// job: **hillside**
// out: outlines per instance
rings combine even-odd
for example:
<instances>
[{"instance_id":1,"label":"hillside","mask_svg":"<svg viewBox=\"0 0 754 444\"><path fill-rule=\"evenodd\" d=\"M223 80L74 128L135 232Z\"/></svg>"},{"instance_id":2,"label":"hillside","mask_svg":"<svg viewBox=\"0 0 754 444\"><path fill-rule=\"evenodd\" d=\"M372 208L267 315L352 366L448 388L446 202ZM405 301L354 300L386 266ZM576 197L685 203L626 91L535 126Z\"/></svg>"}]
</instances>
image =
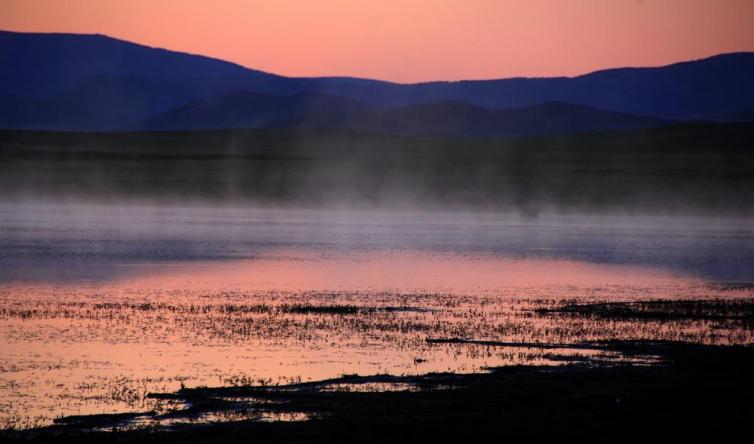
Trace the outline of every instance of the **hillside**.
<instances>
[{"instance_id":1,"label":"hillside","mask_svg":"<svg viewBox=\"0 0 754 444\"><path fill-rule=\"evenodd\" d=\"M517 110L493 110L459 102L438 102L391 109L381 108L337 96L315 93L299 93L289 96L281 96L246 92L198 101L147 119L140 129L155 130L257 128L304 128L360 130L390 134L414 134L459 137L505 137L529 135L564 134L637 129L661 126L670 123L665 120L595 109L582 106L553 102Z\"/></svg>"},{"instance_id":2,"label":"hillside","mask_svg":"<svg viewBox=\"0 0 754 444\"><path fill-rule=\"evenodd\" d=\"M530 78L409 84L399 84L375 80L337 77L313 78L289 78L246 68L220 60L140 45L100 35L17 33L0 31L0 127L64 130L120 130L133 127L146 119L203 100L220 100L225 96L244 92L288 96L303 92L329 94L383 108L402 108L420 105L453 102L495 110L511 110L558 102L627 114L680 121L735 121L750 114L754 96L754 53L724 54L700 60L677 63L662 67L609 69L571 78ZM468 109L451 112L459 116L476 112ZM214 127L213 122L196 122L199 127ZM338 114L338 109L322 110L326 114Z\"/></svg>"}]
</instances>

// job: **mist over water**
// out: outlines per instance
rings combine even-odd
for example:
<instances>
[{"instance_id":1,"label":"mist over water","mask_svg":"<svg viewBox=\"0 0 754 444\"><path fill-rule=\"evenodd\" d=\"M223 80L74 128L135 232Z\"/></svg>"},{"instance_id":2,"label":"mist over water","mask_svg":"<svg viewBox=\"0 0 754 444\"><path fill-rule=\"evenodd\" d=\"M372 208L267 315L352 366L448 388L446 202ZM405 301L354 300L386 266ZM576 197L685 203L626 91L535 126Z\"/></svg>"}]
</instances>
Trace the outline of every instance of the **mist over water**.
<instances>
[{"instance_id":1,"label":"mist over water","mask_svg":"<svg viewBox=\"0 0 754 444\"><path fill-rule=\"evenodd\" d=\"M588 262L654 266L716 280L747 281L754 258L754 234L748 218L685 216L637 216L594 214L541 214L535 217L512 213L353 210L234 207L230 206L59 204L52 203L0 203L0 259L5 265L0 272L2 279L45 278L44 273L54 273L60 278L74 278L78 275L93 277L116 272L115 264L153 262L248 259L276 250L297 250L331 254L397 250L538 259L568 259Z\"/></svg>"},{"instance_id":2,"label":"mist over water","mask_svg":"<svg viewBox=\"0 0 754 444\"><path fill-rule=\"evenodd\" d=\"M371 211L376 210L522 214L530 217L553 214L631 214L751 217L754 206L754 164L749 150L754 127L750 124L673 126L643 131L521 138L457 139L422 136L410 137L347 131L273 129L138 133L71 133L0 131L0 197L7 202L97 202L106 204L189 205Z\"/></svg>"},{"instance_id":3,"label":"mist over water","mask_svg":"<svg viewBox=\"0 0 754 444\"><path fill-rule=\"evenodd\" d=\"M754 409L754 199L754 53L737 52L650 68L611 68L574 77L497 79L403 84L349 77L289 78L198 55L150 47L102 35L0 31L0 440L32 442L273 440L443 441L489 441L491 437L537 441L545 437L631 441L648 437L681 441L744 435ZM314 18L323 35L335 29L381 29L378 15L368 14L372 26L336 21L339 5ZM210 26L249 22L242 13L226 18L214 3L196 1L172 15L202 10ZM506 3L509 18L548 41L568 26L548 30ZM401 2L398 27L427 33ZM448 62L448 48L432 36L423 47ZM583 10L577 23L604 23L604 11ZM516 37L495 50L536 50ZM499 18L489 15L472 27L502 30ZM658 8L636 4L626 24ZM370 54L356 38L361 54L380 65L387 54ZM674 24L690 23L689 11L674 11ZM300 53L270 52L291 62ZM66 4L66 19L76 16L76 6ZM255 41L255 53L274 43ZM618 53L632 48L607 42ZM700 35L697 26L676 26ZM462 16L475 8L456 7Z\"/></svg>"},{"instance_id":4,"label":"mist over water","mask_svg":"<svg viewBox=\"0 0 754 444\"><path fill-rule=\"evenodd\" d=\"M748 320L753 291L754 245L751 162L745 148L749 126L730 128L667 130L658 134L606 134L581 138L469 141L300 131L86 134L0 132L0 341L0 428L30 428L48 425L60 416L153 411L160 419L145 419L147 425L164 425L187 406L148 395L184 387L286 384L356 374L420 375L432 372L475 373L510 365L616 364L649 365L659 357L630 355L594 346L600 341L639 340L732 345L749 344L754 340ZM641 320L582 315L574 307L591 306L612 308L617 303L654 313ZM733 141L721 155L713 145L724 136ZM412 389L375 385L374 390ZM657 308L674 312L655 317ZM300 411L287 419L307 418ZM682 154L690 146L695 156Z\"/></svg>"}]
</instances>

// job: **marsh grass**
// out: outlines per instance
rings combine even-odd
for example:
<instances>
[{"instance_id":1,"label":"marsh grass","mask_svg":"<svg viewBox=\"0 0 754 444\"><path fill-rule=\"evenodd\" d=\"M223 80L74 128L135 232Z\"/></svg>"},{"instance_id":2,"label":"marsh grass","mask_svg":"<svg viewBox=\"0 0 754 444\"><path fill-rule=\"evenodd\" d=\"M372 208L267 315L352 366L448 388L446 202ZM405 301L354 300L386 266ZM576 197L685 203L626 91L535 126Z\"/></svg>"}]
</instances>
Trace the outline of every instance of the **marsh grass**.
<instances>
[{"instance_id":1,"label":"marsh grass","mask_svg":"<svg viewBox=\"0 0 754 444\"><path fill-rule=\"evenodd\" d=\"M523 365L646 365L658 362L651 356L620 353L598 344L613 341L664 341L699 344L741 345L754 343L752 316L754 304L750 288L702 286L668 288L618 287L517 289L486 293L358 291L149 291L117 287L88 289L84 286L71 290L57 287L52 294L33 288L0 294L0 318L3 340L10 353L0 360L0 428L25 429L49 425L61 416L113 413L153 412L156 417L184 408L180 400L148 396L153 393L213 386L244 387L284 387L312 380L312 369L327 368L330 373L317 373L326 377L343 373L416 375L434 372L481 373L492 367ZM245 412L230 407L221 414L226 418L274 418L273 414L255 407ZM138 361L124 361L107 351L121 349L140 356ZM673 291L686 298L672 301L658 297ZM356 392L370 386L342 384L337 387ZM161 422L147 417L142 424L149 427ZM210 420L199 415L190 418L195 423ZM40 352L29 356L27 347L36 347ZM252 360L257 354L268 361ZM199 350L208 356L191 355Z\"/></svg>"}]
</instances>

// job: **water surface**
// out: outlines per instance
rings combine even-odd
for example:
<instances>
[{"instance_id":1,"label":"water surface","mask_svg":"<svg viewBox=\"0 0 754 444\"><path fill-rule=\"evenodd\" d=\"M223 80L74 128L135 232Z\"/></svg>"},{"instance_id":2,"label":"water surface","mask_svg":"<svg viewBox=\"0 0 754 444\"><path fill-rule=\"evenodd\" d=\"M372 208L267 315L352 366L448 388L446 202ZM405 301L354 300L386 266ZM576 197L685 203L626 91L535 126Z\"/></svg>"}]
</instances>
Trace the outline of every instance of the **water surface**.
<instances>
[{"instance_id":1,"label":"water surface","mask_svg":"<svg viewBox=\"0 0 754 444\"><path fill-rule=\"evenodd\" d=\"M204 385L282 384L330 378L346 374L422 374L430 372L475 372L502 365L559 365L576 362L607 366L631 360L640 365L652 364L652 357L629 357L607 350L566 346L613 339L653 339L715 344L749 344L754 340L750 323L718 318L637 319L578 316L550 311L571 304L660 300L749 300L754 298L751 271L754 267L754 231L742 220L624 216L551 216L534 219L486 214L359 213L237 208L9 204L0 206L0 426L22 428L49 424L58 416L171 409L177 406L145 395ZM449 338L517 344L508 346L436 341Z\"/></svg>"}]
</instances>

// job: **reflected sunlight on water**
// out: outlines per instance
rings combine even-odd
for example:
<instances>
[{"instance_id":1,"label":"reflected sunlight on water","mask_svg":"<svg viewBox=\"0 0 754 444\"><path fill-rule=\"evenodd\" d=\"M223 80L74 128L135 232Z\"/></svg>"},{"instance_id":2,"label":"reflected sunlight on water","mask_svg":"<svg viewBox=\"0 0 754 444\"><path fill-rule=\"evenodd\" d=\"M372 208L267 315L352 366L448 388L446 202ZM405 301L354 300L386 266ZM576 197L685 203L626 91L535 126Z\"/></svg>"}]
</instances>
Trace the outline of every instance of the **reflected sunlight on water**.
<instances>
[{"instance_id":1,"label":"reflected sunlight on water","mask_svg":"<svg viewBox=\"0 0 754 444\"><path fill-rule=\"evenodd\" d=\"M465 373L503 365L555 365L589 359L598 362L619 362L629 358L603 350L538 348L535 344L567 344L606 339L664 339L714 343L750 343L752 330L734 324L711 327L715 322L700 320L640 322L543 315L534 309L577 302L752 297L752 289L717 289L701 279L641 266L595 264L566 260L513 259L481 255L395 251L333 252L273 250L254 260L118 265L129 270L111 281L47 282L10 282L0 285L0 318L4 354L0 360L0 416L6 425L20 426L46 424L57 416L166 409L165 401L147 398L146 394L202 385L282 384L330 378L345 374L420 374L443 371ZM525 347L427 342L434 338L458 338L531 344Z\"/></svg>"},{"instance_id":2,"label":"reflected sunlight on water","mask_svg":"<svg viewBox=\"0 0 754 444\"><path fill-rule=\"evenodd\" d=\"M750 311L754 285L749 284L754 235L740 224L654 221L654 229L632 219L556 221L469 221L469 216L408 218L406 222L375 217L328 219L312 212L270 212L156 209L84 210L38 207L0 208L0 427L25 428L49 424L60 416L124 412L168 412L180 407L174 400L150 397L148 393L177 391L180 387L285 384L326 379L345 374L417 375L432 372L470 373L505 365L653 363L653 357L624 355L583 343L619 339L671 340L711 344L745 344L754 342ZM698 300L697 305L596 306L600 311L584 310L583 303ZM226 411L227 421L239 416L267 418L259 411ZM386 389L364 385L348 390ZM671 316L651 310L676 310Z\"/></svg>"}]
</instances>

